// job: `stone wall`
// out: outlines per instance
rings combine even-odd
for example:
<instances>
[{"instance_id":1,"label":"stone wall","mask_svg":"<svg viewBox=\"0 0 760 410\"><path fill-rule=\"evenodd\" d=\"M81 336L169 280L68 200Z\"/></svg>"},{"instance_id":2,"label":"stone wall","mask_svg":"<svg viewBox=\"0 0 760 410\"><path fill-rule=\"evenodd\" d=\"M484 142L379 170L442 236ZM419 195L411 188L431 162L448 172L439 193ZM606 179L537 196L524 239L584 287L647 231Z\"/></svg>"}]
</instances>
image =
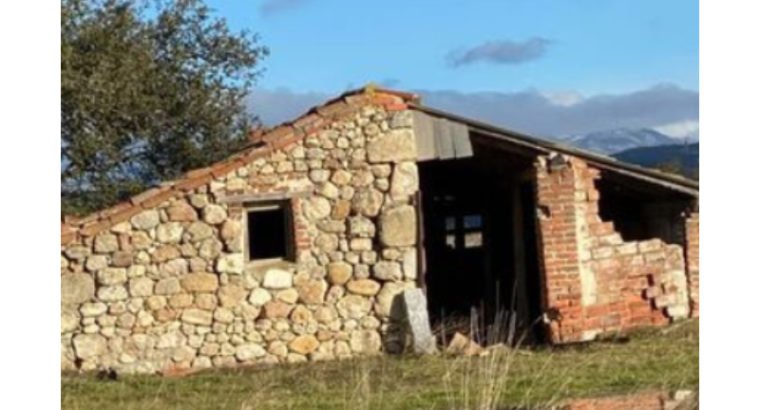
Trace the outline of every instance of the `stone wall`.
<instances>
[{"instance_id":1,"label":"stone wall","mask_svg":"<svg viewBox=\"0 0 760 410\"><path fill-rule=\"evenodd\" d=\"M612 223L601 219L598 210L599 193L593 182L600 177L599 170L589 167L585 162L573 157L556 157L551 159L540 158L536 165L539 218L539 233L541 244L543 281L546 285L544 302L550 317L550 332L552 340L559 342L589 340L601 333L648 325L660 325L689 315L689 309L683 247L676 244L667 244L659 239L640 241L624 241Z\"/></svg>"},{"instance_id":2,"label":"stone wall","mask_svg":"<svg viewBox=\"0 0 760 410\"><path fill-rule=\"evenodd\" d=\"M340 120L328 121L312 118L299 124L306 132L299 138L288 135L269 140L266 147L213 168L189 173L183 180L170 183L176 190L147 192L88 221L80 221L79 229L64 228L65 245L61 253L62 308L61 325L62 370L108 368L126 372L143 372L339 358L400 348L388 333L391 302L397 293L414 285L416 277L416 216L412 201L419 187L410 112L393 96L373 99L387 104L358 104L353 108L340 101ZM262 265L246 261L244 216L248 199L272 194L289 198L295 237L295 260Z\"/></svg>"},{"instance_id":3,"label":"stone wall","mask_svg":"<svg viewBox=\"0 0 760 410\"><path fill-rule=\"evenodd\" d=\"M111 368L124 372L151 372L339 358L404 350L405 340L391 312L395 296L417 284L417 215L415 198L420 188L408 94L367 91L340 97L292 122L255 137L255 146L207 168L196 170L84 219L67 220L61 227L61 370ZM539 249L543 301L553 342L588 340L601 332L666 322L698 312L698 212L685 220L686 261L682 247L657 240L624 242L612 223L600 220L598 208L599 193L594 184L600 172L575 157L558 157L536 161ZM273 262L248 261L246 216L249 206L275 199L283 202L292 222L292 259Z\"/></svg>"},{"instance_id":4,"label":"stone wall","mask_svg":"<svg viewBox=\"0 0 760 410\"><path fill-rule=\"evenodd\" d=\"M685 223L686 239L686 259L689 287L689 297L691 308L691 317L699 317L699 212L692 212L686 219Z\"/></svg>"}]
</instances>

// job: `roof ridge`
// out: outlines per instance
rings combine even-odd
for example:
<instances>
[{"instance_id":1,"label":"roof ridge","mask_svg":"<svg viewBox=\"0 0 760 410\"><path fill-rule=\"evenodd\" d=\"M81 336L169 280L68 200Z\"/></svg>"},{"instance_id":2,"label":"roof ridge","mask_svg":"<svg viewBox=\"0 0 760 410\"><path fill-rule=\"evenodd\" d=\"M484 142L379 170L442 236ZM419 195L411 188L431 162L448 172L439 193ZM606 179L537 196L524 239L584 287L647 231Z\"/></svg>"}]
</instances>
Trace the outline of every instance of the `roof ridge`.
<instances>
[{"instance_id":1,"label":"roof ridge","mask_svg":"<svg viewBox=\"0 0 760 410\"><path fill-rule=\"evenodd\" d=\"M232 171L256 159L295 143L317 132L330 122L354 113L357 108L366 105L380 105L391 112L406 109L409 102L414 101L415 95L398 91L373 88L369 86L347 92L320 105L312 107L300 116L261 133L249 136L249 143L239 151L224 159L204 167L187 171L176 180L163 182L116 204L83 217L63 216L61 223L61 244L66 245L81 236L93 236L98 233L128 219L141 212L174 197L192 190Z\"/></svg>"}]
</instances>

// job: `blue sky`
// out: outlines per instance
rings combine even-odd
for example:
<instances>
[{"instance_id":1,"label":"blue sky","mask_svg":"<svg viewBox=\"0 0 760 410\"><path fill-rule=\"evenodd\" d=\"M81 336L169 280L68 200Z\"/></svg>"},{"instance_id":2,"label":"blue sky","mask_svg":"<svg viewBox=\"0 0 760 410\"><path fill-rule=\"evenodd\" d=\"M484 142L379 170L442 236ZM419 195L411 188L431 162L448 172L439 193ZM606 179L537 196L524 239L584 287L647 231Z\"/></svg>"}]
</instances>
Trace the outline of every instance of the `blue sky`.
<instances>
[{"instance_id":1,"label":"blue sky","mask_svg":"<svg viewBox=\"0 0 760 410\"><path fill-rule=\"evenodd\" d=\"M652 94L653 101L645 101L614 118L594 127L664 127L680 124L698 127L698 2L693 0L532 0L408 1L389 0L378 2L338 0L217 0L207 2L236 29L246 28L260 34L262 43L271 49L271 54L262 64L265 69L250 104L266 123L281 121L325 97L371 82L420 92L429 103L453 109L487 105L474 113L491 111L486 120L518 124L518 128L534 133L562 135L595 130L576 127L541 128L538 123L519 124L526 97L544 98L546 107L579 110L579 104L626 98ZM642 122L642 110L664 110L663 99L687 105L674 108L675 114Z\"/></svg>"}]
</instances>

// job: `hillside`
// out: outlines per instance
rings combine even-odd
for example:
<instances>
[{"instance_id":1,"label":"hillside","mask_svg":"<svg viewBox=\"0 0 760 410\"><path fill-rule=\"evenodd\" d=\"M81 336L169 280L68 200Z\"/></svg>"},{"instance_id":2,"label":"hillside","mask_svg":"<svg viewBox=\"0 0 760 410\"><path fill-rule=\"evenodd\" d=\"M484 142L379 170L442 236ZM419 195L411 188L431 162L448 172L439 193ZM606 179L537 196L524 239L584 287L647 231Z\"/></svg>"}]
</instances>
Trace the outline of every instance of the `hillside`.
<instances>
[{"instance_id":1,"label":"hillside","mask_svg":"<svg viewBox=\"0 0 760 410\"><path fill-rule=\"evenodd\" d=\"M620 160L648 167L654 167L674 171L678 171L682 174L691 177L698 177L699 161L699 143L694 143L690 144L674 144L658 146L632 148L611 155Z\"/></svg>"}]
</instances>

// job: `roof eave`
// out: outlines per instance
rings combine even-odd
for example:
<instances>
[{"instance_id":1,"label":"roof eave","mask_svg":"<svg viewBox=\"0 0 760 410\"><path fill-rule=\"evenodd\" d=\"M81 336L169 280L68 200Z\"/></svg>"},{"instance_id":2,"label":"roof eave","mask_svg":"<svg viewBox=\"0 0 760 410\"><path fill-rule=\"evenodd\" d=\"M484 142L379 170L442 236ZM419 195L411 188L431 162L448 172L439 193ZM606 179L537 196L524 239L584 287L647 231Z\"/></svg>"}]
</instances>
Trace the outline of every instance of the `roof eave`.
<instances>
[{"instance_id":1,"label":"roof eave","mask_svg":"<svg viewBox=\"0 0 760 410\"><path fill-rule=\"evenodd\" d=\"M503 139L513 143L530 147L541 153L558 152L582 158L594 165L612 172L617 172L687 194L698 198L699 190L699 182L694 180L673 174L624 162L608 156L573 147L554 141L548 140L500 127L477 120L460 116L449 112L429 107L416 103L408 103L410 108L432 115L463 123L468 126L471 130L490 137Z\"/></svg>"}]
</instances>

